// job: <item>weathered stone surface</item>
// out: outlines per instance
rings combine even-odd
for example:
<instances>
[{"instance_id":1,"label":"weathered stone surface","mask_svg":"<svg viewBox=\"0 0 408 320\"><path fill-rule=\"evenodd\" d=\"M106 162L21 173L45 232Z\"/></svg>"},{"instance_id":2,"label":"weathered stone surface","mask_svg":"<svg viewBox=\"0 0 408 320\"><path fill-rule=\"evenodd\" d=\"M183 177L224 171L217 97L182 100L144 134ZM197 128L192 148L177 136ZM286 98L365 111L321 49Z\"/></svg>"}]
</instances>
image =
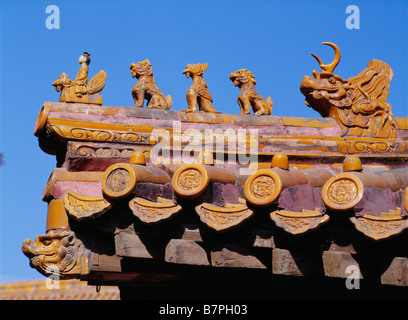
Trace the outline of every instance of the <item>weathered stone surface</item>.
<instances>
[{"instance_id":1,"label":"weathered stone surface","mask_svg":"<svg viewBox=\"0 0 408 320\"><path fill-rule=\"evenodd\" d=\"M191 225L185 225L182 234L181 239L185 240L189 240L197 242L203 242L202 236L201 235L200 230L197 226Z\"/></svg>"},{"instance_id":2,"label":"weathered stone surface","mask_svg":"<svg viewBox=\"0 0 408 320\"><path fill-rule=\"evenodd\" d=\"M172 263L182 264L197 265L210 265L210 262L208 260L206 250L197 243L191 240L172 239L166 247L165 252L165 261Z\"/></svg>"},{"instance_id":3,"label":"weathered stone surface","mask_svg":"<svg viewBox=\"0 0 408 320\"><path fill-rule=\"evenodd\" d=\"M120 257L116 255L108 255L93 253L92 265L91 270L93 272L102 272L119 273L122 271L121 262L121 257Z\"/></svg>"},{"instance_id":4,"label":"weathered stone surface","mask_svg":"<svg viewBox=\"0 0 408 320\"><path fill-rule=\"evenodd\" d=\"M393 260L387 270L382 274L381 279L382 284L398 286L408 286L408 258L404 257L397 257L393 259Z\"/></svg>"},{"instance_id":5,"label":"weathered stone surface","mask_svg":"<svg viewBox=\"0 0 408 320\"><path fill-rule=\"evenodd\" d=\"M351 253L347 252L324 251L322 256L324 268L324 272L327 277L346 278L352 275L356 277L355 270L359 269L359 265ZM359 279L363 278L360 271L359 273Z\"/></svg>"},{"instance_id":6,"label":"weathered stone surface","mask_svg":"<svg viewBox=\"0 0 408 320\"><path fill-rule=\"evenodd\" d=\"M126 232L118 232L115 236L115 240L116 252L118 256L126 257L149 258L153 258L153 255L147 249L145 245L137 234L133 234Z\"/></svg>"},{"instance_id":7,"label":"weathered stone surface","mask_svg":"<svg viewBox=\"0 0 408 320\"><path fill-rule=\"evenodd\" d=\"M274 274L289 275L297 276L310 275L316 275L320 274L321 270L321 265L316 254L306 252L302 252L292 251L286 249L274 248L272 251L272 271Z\"/></svg>"},{"instance_id":8,"label":"weathered stone surface","mask_svg":"<svg viewBox=\"0 0 408 320\"><path fill-rule=\"evenodd\" d=\"M246 268L251 268L264 269L268 267L254 254L254 252L242 246L237 245L233 244L225 244L221 250L211 252L211 264L216 267Z\"/></svg>"},{"instance_id":9,"label":"weathered stone surface","mask_svg":"<svg viewBox=\"0 0 408 320\"><path fill-rule=\"evenodd\" d=\"M254 247L273 248L275 247L274 239L272 235L268 232L265 230L258 230L257 234L255 235L255 239L253 245Z\"/></svg>"}]
</instances>

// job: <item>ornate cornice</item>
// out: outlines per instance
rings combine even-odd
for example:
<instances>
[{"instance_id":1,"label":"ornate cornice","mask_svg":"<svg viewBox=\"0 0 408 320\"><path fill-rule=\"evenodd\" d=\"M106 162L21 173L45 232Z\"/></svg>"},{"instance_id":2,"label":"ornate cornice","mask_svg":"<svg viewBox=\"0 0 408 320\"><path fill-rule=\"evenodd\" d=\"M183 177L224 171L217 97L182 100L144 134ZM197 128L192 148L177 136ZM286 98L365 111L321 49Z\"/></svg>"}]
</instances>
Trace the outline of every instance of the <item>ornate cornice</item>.
<instances>
[{"instance_id":1,"label":"ornate cornice","mask_svg":"<svg viewBox=\"0 0 408 320\"><path fill-rule=\"evenodd\" d=\"M59 136L68 140L80 140L104 142L118 142L125 143L150 144L150 137L153 127L149 126L145 127L137 126L132 126L124 124L118 124L110 123L108 124L88 121L65 119L48 118L47 128Z\"/></svg>"},{"instance_id":2,"label":"ornate cornice","mask_svg":"<svg viewBox=\"0 0 408 320\"><path fill-rule=\"evenodd\" d=\"M330 119L310 118L293 118L274 116L262 117L250 115L217 115L210 113L200 114L179 112L168 110L149 110L137 108L99 106L75 104L46 102L41 110L35 125L34 134L48 141L40 144L45 152L55 153L53 144L58 144L67 141L84 141L98 143L105 142L144 146L151 148L160 142L154 134L158 129L166 131L170 140L177 139L172 125L176 122L181 125L178 132L182 137L191 134L190 124L196 123L193 132L201 132L201 142L204 146L214 141L214 136L208 136L208 130L229 130L229 135L233 131L238 141L243 137L237 130L245 130L246 139L253 137L256 142L259 156L265 156L272 155L277 152L284 152L290 155L311 157L316 156L341 156L345 154L358 154L364 156L374 155L378 156L396 154L404 157L408 156L408 141L398 137L386 139L365 137L341 137L335 121ZM397 118L396 123L400 125L399 132L406 131L404 118ZM256 136L250 133L247 128L258 130ZM188 143L180 142L179 148L184 148ZM223 151L227 152L227 143ZM162 147L167 148L163 143Z\"/></svg>"}]
</instances>

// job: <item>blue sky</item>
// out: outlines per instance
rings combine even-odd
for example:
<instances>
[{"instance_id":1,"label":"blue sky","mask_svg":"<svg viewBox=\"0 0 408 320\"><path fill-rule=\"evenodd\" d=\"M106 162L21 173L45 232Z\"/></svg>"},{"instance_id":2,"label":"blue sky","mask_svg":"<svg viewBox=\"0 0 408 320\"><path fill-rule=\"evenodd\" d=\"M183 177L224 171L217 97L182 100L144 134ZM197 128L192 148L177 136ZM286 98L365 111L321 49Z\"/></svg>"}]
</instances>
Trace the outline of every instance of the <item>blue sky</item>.
<instances>
[{"instance_id":1,"label":"blue sky","mask_svg":"<svg viewBox=\"0 0 408 320\"><path fill-rule=\"evenodd\" d=\"M90 78L102 68L108 75L103 93L104 106L132 106L131 89L135 83L129 72L130 63L150 59L156 82L163 94L172 96L173 103L172 110L181 110L187 107L185 94L192 81L181 74L188 63L209 63L204 77L214 100L214 108L224 113L240 113L236 99L239 91L228 78L230 73L242 68L252 71L256 77L258 93L264 96L270 95L274 103L273 115L304 117L321 117L306 105L298 87L304 75L311 75L313 69L319 70L319 66L310 53L316 53L325 63L333 60L333 49L320 44L325 41L334 42L340 47L342 59L335 73L346 79L356 75L365 68L372 58L386 61L394 70L388 102L392 105L394 116L408 117L408 0L398 0L274 1L270 0L164 1L60 1L54 0L0 1L0 151L4 156L4 166L0 167L0 282L44 278L29 266L28 259L22 254L21 247L24 238L32 239L45 232L46 204L41 199L45 184L56 163L55 157L44 153L33 134L34 123L44 101L58 101L59 95L51 85L63 71L74 78L79 68L78 57L84 51L91 52ZM60 11L60 29L47 30L45 22L48 16L45 9L50 5L57 5ZM360 12L360 29L347 29L345 22L348 16L345 9L349 5L357 5Z\"/></svg>"}]
</instances>

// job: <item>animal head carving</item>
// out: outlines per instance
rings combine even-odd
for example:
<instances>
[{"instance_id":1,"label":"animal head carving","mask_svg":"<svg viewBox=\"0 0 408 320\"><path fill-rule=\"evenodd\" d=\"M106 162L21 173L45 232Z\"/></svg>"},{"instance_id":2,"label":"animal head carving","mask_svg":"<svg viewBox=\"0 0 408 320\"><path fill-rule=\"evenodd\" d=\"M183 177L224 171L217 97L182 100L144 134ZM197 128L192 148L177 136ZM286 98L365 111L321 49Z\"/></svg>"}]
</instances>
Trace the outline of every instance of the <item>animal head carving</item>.
<instances>
[{"instance_id":1,"label":"animal head carving","mask_svg":"<svg viewBox=\"0 0 408 320\"><path fill-rule=\"evenodd\" d=\"M130 68L132 77L139 79L140 76L148 76L152 75L152 67L148 59L145 60L137 63L131 63Z\"/></svg>"},{"instance_id":2,"label":"animal head carving","mask_svg":"<svg viewBox=\"0 0 408 320\"><path fill-rule=\"evenodd\" d=\"M253 72L246 70L248 69L242 69L235 71L236 72L230 74L230 80L233 81L234 86L238 86L239 87L243 84L251 82L255 85L256 85L255 76L251 73Z\"/></svg>"},{"instance_id":3,"label":"animal head carving","mask_svg":"<svg viewBox=\"0 0 408 320\"><path fill-rule=\"evenodd\" d=\"M186 68L186 69L181 73L186 74L187 78L188 78L192 75L202 76L207 68L208 68L208 63L203 64L199 63L197 64L188 64Z\"/></svg>"},{"instance_id":4,"label":"animal head carving","mask_svg":"<svg viewBox=\"0 0 408 320\"><path fill-rule=\"evenodd\" d=\"M305 95L305 101L307 105L317 111L324 117L332 117L338 122L343 134L344 135L379 137L396 137L395 124L392 117L391 105L386 102L389 91L389 85L393 76L393 72L389 65L382 61L376 60L369 61L367 68L357 75L346 80L339 76L334 74L334 70L340 61L340 50L335 44L327 42L322 43L332 47L335 52L334 60L329 64L324 64L318 56L312 54L319 63L321 69L320 73L315 70L312 71L314 78L306 75L302 81L300 87L301 92Z\"/></svg>"},{"instance_id":5,"label":"animal head carving","mask_svg":"<svg viewBox=\"0 0 408 320\"><path fill-rule=\"evenodd\" d=\"M73 232L65 230L59 231L52 230L47 233L36 237L34 242L28 239L23 242L22 249L23 253L30 259L30 265L44 275L48 275L51 273L56 273L63 276L70 272L77 264L77 256L78 242Z\"/></svg>"},{"instance_id":6,"label":"animal head carving","mask_svg":"<svg viewBox=\"0 0 408 320\"><path fill-rule=\"evenodd\" d=\"M55 86L57 92L60 92L64 86L68 86L71 82L68 75L65 72L61 74L56 81L52 83L52 86Z\"/></svg>"}]
</instances>

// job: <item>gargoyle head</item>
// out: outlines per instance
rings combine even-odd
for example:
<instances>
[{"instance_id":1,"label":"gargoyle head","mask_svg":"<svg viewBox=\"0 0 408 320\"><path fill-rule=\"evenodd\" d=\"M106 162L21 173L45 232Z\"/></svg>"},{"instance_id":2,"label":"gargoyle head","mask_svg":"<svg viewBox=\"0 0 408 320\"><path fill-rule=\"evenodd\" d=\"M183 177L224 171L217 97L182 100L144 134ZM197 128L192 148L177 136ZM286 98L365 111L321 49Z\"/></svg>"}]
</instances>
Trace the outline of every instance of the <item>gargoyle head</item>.
<instances>
[{"instance_id":1,"label":"gargoyle head","mask_svg":"<svg viewBox=\"0 0 408 320\"><path fill-rule=\"evenodd\" d=\"M305 76L302 81L300 87L301 92L305 95L305 101L307 105L317 111L324 117L331 117L337 120L343 133L344 134L374 136L372 137L387 137L395 134L395 124L392 118L392 113L390 104L386 103L389 90L389 85L393 75L392 70L389 65L382 61L376 60L369 61L367 68L357 75L346 80L333 73L340 60L340 50L335 44L328 42L322 43L332 47L335 52L334 60L329 64L323 64L320 58L312 54L319 63L322 71L320 73L313 69L313 78L309 76ZM354 130L353 127L357 127L361 129Z\"/></svg>"},{"instance_id":2,"label":"gargoyle head","mask_svg":"<svg viewBox=\"0 0 408 320\"><path fill-rule=\"evenodd\" d=\"M152 75L152 67L148 59L145 60L136 64L135 63L131 63L130 68L131 74L134 79L136 77L138 80L140 76L148 76Z\"/></svg>"},{"instance_id":3,"label":"gargoyle head","mask_svg":"<svg viewBox=\"0 0 408 320\"><path fill-rule=\"evenodd\" d=\"M241 87L243 84L251 82L255 85L256 84L255 77L251 72L245 69L241 69L236 71L235 72L230 74L230 80L233 81L234 86L236 86Z\"/></svg>"},{"instance_id":4,"label":"gargoyle head","mask_svg":"<svg viewBox=\"0 0 408 320\"><path fill-rule=\"evenodd\" d=\"M22 249L23 253L30 259L30 265L44 275L48 276L51 273L56 273L60 275L66 274L68 272L77 264L77 240L74 233L66 230L60 231L51 230L46 234L37 236L34 242L27 239L23 242Z\"/></svg>"},{"instance_id":5,"label":"gargoyle head","mask_svg":"<svg viewBox=\"0 0 408 320\"><path fill-rule=\"evenodd\" d=\"M203 64L199 63L197 64L188 64L186 68L186 69L181 73L186 74L187 78L188 78L192 75L202 76L207 68L208 68L208 63Z\"/></svg>"}]
</instances>

